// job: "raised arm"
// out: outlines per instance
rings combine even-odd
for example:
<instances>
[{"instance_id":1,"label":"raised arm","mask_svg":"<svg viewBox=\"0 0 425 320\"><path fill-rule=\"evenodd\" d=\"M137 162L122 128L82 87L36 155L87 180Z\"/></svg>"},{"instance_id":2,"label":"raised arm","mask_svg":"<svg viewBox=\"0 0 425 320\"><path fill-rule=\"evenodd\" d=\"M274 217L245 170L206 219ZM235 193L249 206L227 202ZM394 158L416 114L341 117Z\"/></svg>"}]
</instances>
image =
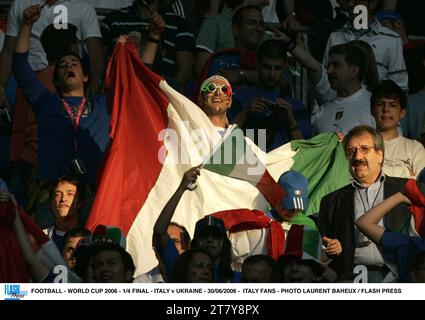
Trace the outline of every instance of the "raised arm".
<instances>
[{"instance_id":1,"label":"raised arm","mask_svg":"<svg viewBox=\"0 0 425 320\"><path fill-rule=\"evenodd\" d=\"M318 83L321 77L322 73L322 64L315 59L310 53L301 46L291 40L287 35L280 31L275 28L270 28L274 33L273 38L283 41L289 48L290 52L294 57L298 61L310 72L310 80L314 85Z\"/></svg>"},{"instance_id":2,"label":"raised arm","mask_svg":"<svg viewBox=\"0 0 425 320\"><path fill-rule=\"evenodd\" d=\"M23 15L23 23L16 41L15 53L13 55L12 68L18 85L25 95L32 107L36 110L45 107L45 102L40 99L44 94L49 94L48 90L37 77L35 73L30 66L28 62L28 54L31 30L33 25L38 19L40 16L40 5L32 6L25 9Z\"/></svg>"},{"instance_id":3,"label":"raised arm","mask_svg":"<svg viewBox=\"0 0 425 320\"><path fill-rule=\"evenodd\" d=\"M142 61L146 64L153 64L155 59L159 44L161 41L161 35L166 26L164 19L158 13L154 12L150 17L149 38L141 54Z\"/></svg>"},{"instance_id":4,"label":"raised arm","mask_svg":"<svg viewBox=\"0 0 425 320\"><path fill-rule=\"evenodd\" d=\"M154 233L158 246L160 250L164 250L169 239L168 233L167 232L168 226L171 221L179 202L185 191L189 189L188 185L196 182L197 178L200 174L200 166L192 168L185 172L181 182L179 186L176 191L167 203L161 212L154 226Z\"/></svg>"},{"instance_id":5,"label":"raised arm","mask_svg":"<svg viewBox=\"0 0 425 320\"><path fill-rule=\"evenodd\" d=\"M32 245L28 237L27 232L24 227L21 219L19 211L17 207L17 203L13 195L4 193L0 193L0 201L8 201L9 199L13 202L15 211L14 228L19 245L21 249L22 255L27 266L31 278L33 282L39 282L43 280L48 274L49 270L36 255L32 249Z\"/></svg>"},{"instance_id":6,"label":"raised arm","mask_svg":"<svg viewBox=\"0 0 425 320\"><path fill-rule=\"evenodd\" d=\"M23 17L23 24L22 26L16 42L15 52L20 53L25 53L29 51L30 36L33 24L39 19L41 12L40 5L35 5L29 7L24 10Z\"/></svg>"},{"instance_id":7,"label":"raised arm","mask_svg":"<svg viewBox=\"0 0 425 320\"><path fill-rule=\"evenodd\" d=\"M382 202L368 211L358 219L355 223L359 230L370 239L375 243L379 242L385 231L384 227L378 225L379 221L392 209L396 206L403 203L406 204L411 204L411 202L407 196L400 192L399 192L386 199Z\"/></svg>"}]
</instances>

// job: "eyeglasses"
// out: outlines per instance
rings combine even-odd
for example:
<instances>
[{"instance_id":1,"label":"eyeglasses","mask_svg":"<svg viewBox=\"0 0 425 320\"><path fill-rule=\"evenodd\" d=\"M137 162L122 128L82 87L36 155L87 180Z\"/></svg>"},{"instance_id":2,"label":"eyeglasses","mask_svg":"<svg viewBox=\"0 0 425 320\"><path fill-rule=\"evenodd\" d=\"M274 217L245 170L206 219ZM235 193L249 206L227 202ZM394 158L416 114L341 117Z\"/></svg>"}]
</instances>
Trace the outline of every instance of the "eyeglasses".
<instances>
[{"instance_id":1,"label":"eyeglasses","mask_svg":"<svg viewBox=\"0 0 425 320\"><path fill-rule=\"evenodd\" d=\"M375 149L377 148L370 146L365 145L358 147L354 147L348 148L346 152L349 157L352 157L356 155L358 150L359 150L362 155L367 155L370 151L371 149Z\"/></svg>"},{"instance_id":2,"label":"eyeglasses","mask_svg":"<svg viewBox=\"0 0 425 320\"><path fill-rule=\"evenodd\" d=\"M206 92L211 93L215 93L217 89L220 89L221 93L228 95L232 95L232 89L230 85L224 84L220 86L221 85L216 85L216 84L212 82L208 84L206 84L201 88L201 92L204 93Z\"/></svg>"}]
</instances>

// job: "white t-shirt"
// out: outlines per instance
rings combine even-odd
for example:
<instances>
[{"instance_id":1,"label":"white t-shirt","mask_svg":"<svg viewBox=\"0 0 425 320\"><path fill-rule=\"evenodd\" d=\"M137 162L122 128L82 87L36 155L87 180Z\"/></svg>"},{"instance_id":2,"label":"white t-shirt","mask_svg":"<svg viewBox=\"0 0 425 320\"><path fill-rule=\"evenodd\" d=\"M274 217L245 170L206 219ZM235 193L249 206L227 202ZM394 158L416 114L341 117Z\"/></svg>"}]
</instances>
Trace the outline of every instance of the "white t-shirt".
<instances>
[{"instance_id":1,"label":"white t-shirt","mask_svg":"<svg viewBox=\"0 0 425 320\"><path fill-rule=\"evenodd\" d=\"M328 132L339 132L345 135L354 127L360 125L368 125L374 128L376 127L375 121L370 112L370 101L371 93L363 87L359 91L348 97L343 98L337 97L330 101L328 97L324 98L325 102L317 109L317 112L312 115L312 122L315 133L316 134ZM322 71L322 76L316 86L316 91L319 91L319 88L323 88L329 86L329 84L326 73ZM332 89L329 93L335 93Z\"/></svg>"},{"instance_id":2,"label":"white t-shirt","mask_svg":"<svg viewBox=\"0 0 425 320\"><path fill-rule=\"evenodd\" d=\"M384 140L385 150L385 157L383 167L383 171L386 175L396 177L416 179L417 176L425 166L425 149L420 142L399 136L393 140ZM412 168L415 174L413 177L410 174L409 168Z\"/></svg>"},{"instance_id":3,"label":"white t-shirt","mask_svg":"<svg viewBox=\"0 0 425 320\"><path fill-rule=\"evenodd\" d=\"M270 4L266 6L262 9L262 14L265 22L268 23L279 23L279 19L276 12L276 0L270 0Z\"/></svg>"},{"instance_id":4,"label":"white t-shirt","mask_svg":"<svg viewBox=\"0 0 425 320\"><path fill-rule=\"evenodd\" d=\"M60 0L52 6L47 5L42 9L40 18L33 26L30 39L29 60L31 67L35 70L40 70L47 67L47 60L40 41L41 34L46 27L57 19L59 23L65 22L60 17L68 16L68 22L76 26L78 30L77 36L79 40L84 40L91 37L96 37L101 38L100 28L94 7L86 2L79 0ZM12 5L9 13L6 36L17 37L22 24L22 17L24 9L32 5L40 4L40 0L15 0ZM58 6L65 6L67 9L67 15L65 15L65 10Z\"/></svg>"}]
</instances>

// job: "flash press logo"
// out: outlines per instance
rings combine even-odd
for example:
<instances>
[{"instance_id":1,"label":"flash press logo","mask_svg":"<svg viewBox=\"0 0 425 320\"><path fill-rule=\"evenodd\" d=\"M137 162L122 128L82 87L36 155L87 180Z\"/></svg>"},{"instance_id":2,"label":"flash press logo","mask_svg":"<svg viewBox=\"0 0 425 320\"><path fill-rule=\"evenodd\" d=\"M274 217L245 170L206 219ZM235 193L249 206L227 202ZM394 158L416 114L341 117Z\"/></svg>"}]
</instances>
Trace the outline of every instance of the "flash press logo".
<instances>
[{"instance_id":1,"label":"flash press logo","mask_svg":"<svg viewBox=\"0 0 425 320\"><path fill-rule=\"evenodd\" d=\"M18 300L22 299L29 294L28 293L27 291L21 291L20 286L21 285L15 284L11 284L9 285L5 285L5 300Z\"/></svg>"}]
</instances>

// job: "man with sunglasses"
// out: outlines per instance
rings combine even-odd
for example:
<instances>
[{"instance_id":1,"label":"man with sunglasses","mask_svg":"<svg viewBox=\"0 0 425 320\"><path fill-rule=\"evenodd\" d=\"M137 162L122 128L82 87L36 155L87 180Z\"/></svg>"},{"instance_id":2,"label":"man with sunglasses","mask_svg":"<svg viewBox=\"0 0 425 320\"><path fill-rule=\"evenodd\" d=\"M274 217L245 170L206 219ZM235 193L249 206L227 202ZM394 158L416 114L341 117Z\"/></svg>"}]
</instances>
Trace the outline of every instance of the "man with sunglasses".
<instances>
[{"instance_id":1,"label":"man with sunglasses","mask_svg":"<svg viewBox=\"0 0 425 320\"><path fill-rule=\"evenodd\" d=\"M215 75L208 78L202 83L198 99L200 107L205 113L216 128L219 136L223 137L225 134L229 126L229 122L227 116L227 111L230 107L232 103L232 96L233 94L231 85L227 79L219 75Z\"/></svg>"},{"instance_id":2,"label":"man with sunglasses","mask_svg":"<svg viewBox=\"0 0 425 320\"><path fill-rule=\"evenodd\" d=\"M352 275L357 270L354 266L361 265L367 267L368 282L385 282L395 279L394 275L396 270L386 264L375 244L357 230L353 222L370 209L398 191L402 191L407 179L386 176L382 171L382 165L384 161L384 142L382 136L374 129L368 126L356 126L346 135L343 141L344 150L349 162L349 170L353 179L352 183L324 197L321 202L318 225L322 236L338 240L341 247L338 255L327 254L332 260L329 266L333 268L339 276ZM405 233L415 234L410 225L411 216L407 207L398 205L378 224L390 230ZM421 191L425 194L425 189Z\"/></svg>"}]
</instances>

